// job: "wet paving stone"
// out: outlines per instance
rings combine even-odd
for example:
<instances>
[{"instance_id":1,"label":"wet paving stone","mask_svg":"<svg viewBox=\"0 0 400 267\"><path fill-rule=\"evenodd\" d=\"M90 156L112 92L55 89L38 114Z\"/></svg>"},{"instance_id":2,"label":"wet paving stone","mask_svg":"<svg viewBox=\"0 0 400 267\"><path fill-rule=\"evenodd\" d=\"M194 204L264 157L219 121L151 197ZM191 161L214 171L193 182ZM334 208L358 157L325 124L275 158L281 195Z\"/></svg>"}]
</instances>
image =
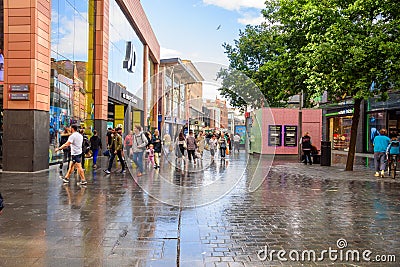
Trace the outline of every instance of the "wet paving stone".
<instances>
[{"instance_id":1,"label":"wet paving stone","mask_svg":"<svg viewBox=\"0 0 400 267\"><path fill-rule=\"evenodd\" d=\"M356 166L354 172L345 172L340 158L332 167L301 165L291 158L278 157L272 162L270 157L249 156L242 153L230 157L227 163L215 162L211 164L208 159L203 160L203 164L174 165L175 161L166 161L158 172L148 167L143 177L137 177L131 163L129 168L132 175L115 173L106 176L101 169L95 171L87 170L86 175L89 182L87 188L77 187L75 177L69 185L63 185L56 167L51 167L49 171L32 174L0 173L0 190L6 200L6 208L0 218L0 266L221 266L399 266L400 256L400 180L375 178L368 164ZM288 260L288 254L315 251L317 259L322 251L329 249L341 251L371 251L371 258L380 255L388 258L392 255L396 256L396 262L369 262L361 260L330 259L326 254L322 260ZM260 260L261 250L275 250L274 261ZM285 250L286 260L277 260L279 250ZM107 166L104 157L99 166Z\"/></svg>"}]
</instances>

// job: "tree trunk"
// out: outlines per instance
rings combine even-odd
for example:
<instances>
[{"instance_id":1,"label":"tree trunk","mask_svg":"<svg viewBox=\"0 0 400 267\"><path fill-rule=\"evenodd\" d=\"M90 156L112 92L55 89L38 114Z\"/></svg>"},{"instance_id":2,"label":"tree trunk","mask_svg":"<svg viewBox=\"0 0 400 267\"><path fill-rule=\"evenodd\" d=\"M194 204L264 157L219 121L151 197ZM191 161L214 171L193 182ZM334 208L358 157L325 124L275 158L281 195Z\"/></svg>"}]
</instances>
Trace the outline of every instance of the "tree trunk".
<instances>
[{"instance_id":1,"label":"tree trunk","mask_svg":"<svg viewBox=\"0 0 400 267\"><path fill-rule=\"evenodd\" d=\"M353 167L354 163L356 146L358 128L360 116L360 111L361 107L362 99L354 99L354 111L352 121L351 132L349 148L347 159L346 167L345 171L353 171Z\"/></svg>"}]
</instances>

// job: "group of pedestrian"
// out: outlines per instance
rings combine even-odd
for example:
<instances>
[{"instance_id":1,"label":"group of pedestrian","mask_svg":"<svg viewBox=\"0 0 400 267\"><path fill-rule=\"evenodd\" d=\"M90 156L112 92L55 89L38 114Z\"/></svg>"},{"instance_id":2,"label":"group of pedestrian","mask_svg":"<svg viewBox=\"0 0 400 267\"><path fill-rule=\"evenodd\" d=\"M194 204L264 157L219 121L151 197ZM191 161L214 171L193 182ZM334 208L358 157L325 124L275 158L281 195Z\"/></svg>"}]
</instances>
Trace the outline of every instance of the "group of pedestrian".
<instances>
[{"instance_id":1,"label":"group of pedestrian","mask_svg":"<svg viewBox=\"0 0 400 267\"><path fill-rule=\"evenodd\" d=\"M225 161L227 153L232 150L232 146L233 144L233 149L239 152L240 140L240 135L231 136L222 132L215 132L208 135L202 131L198 132L197 136L195 136L193 131L189 130L188 136L184 135L183 131L180 131L178 136L175 141L177 150L176 148L177 158L180 159L186 157L185 153L187 154L187 158L189 163L193 162L195 166L198 160L202 161L203 159L204 151L206 150L210 151L211 159L213 162L218 150L221 160L221 161Z\"/></svg>"}]
</instances>

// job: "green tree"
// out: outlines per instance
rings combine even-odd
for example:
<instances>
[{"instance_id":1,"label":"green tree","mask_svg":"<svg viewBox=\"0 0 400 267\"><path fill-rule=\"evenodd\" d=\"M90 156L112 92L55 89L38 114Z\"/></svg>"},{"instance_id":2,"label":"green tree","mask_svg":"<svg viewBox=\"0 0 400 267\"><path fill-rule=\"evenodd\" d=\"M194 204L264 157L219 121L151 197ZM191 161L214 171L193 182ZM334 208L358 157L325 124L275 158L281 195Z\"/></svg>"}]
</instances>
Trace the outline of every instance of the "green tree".
<instances>
[{"instance_id":1,"label":"green tree","mask_svg":"<svg viewBox=\"0 0 400 267\"><path fill-rule=\"evenodd\" d=\"M336 102L348 97L354 99L354 109L349 152L347 159L346 170L353 170L356 140L362 100L378 94L382 99L387 98L387 91L399 89L400 53L399 33L400 29L400 5L394 0L275 0L266 2L266 8L262 11L270 26L263 29L262 35L273 35L272 42L265 47L274 48L273 57L269 57L265 62L251 77L254 79L258 77L268 81L271 87L276 87L288 94L296 94L302 91L308 96L307 103L311 103L313 98L327 91L329 100ZM375 85L372 91L371 84Z\"/></svg>"}]
</instances>

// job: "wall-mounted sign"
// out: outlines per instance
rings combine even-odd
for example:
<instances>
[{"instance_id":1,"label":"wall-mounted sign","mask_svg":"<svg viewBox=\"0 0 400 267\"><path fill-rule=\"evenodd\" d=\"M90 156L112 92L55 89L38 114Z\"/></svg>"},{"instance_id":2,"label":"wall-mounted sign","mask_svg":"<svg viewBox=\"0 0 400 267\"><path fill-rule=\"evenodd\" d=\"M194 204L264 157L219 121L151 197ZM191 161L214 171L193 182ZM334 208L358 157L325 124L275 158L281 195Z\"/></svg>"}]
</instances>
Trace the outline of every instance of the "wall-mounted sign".
<instances>
[{"instance_id":1,"label":"wall-mounted sign","mask_svg":"<svg viewBox=\"0 0 400 267\"><path fill-rule=\"evenodd\" d=\"M128 72L133 73L135 72L136 66L136 50L134 45L133 42L129 41L127 42L126 43L126 52L125 59L123 62L123 68L127 69Z\"/></svg>"},{"instance_id":2,"label":"wall-mounted sign","mask_svg":"<svg viewBox=\"0 0 400 267\"><path fill-rule=\"evenodd\" d=\"M339 116L344 115L353 114L354 110L353 108L346 108L348 109L343 109L336 112L333 112L325 114L326 117L335 116Z\"/></svg>"},{"instance_id":3,"label":"wall-mounted sign","mask_svg":"<svg viewBox=\"0 0 400 267\"><path fill-rule=\"evenodd\" d=\"M281 146L282 134L282 126L280 125L269 125L268 138L268 145L271 146Z\"/></svg>"},{"instance_id":4,"label":"wall-mounted sign","mask_svg":"<svg viewBox=\"0 0 400 267\"><path fill-rule=\"evenodd\" d=\"M10 84L9 87L9 91L12 92L29 92L29 85L17 84Z\"/></svg>"},{"instance_id":5,"label":"wall-mounted sign","mask_svg":"<svg viewBox=\"0 0 400 267\"><path fill-rule=\"evenodd\" d=\"M121 93L121 97L124 99L129 101L135 104L137 104L138 100L133 96L126 93Z\"/></svg>"},{"instance_id":6,"label":"wall-mounted sign","mask_svg":"<svg viewBox=\"0 0 400 267\"><path fill-rule=\"evenodd\" d=\"M284 146L291 147L296 147L297 145L297 126L293 126L285 125L284 128Z\"/></svg>"},{"instance_id":7,"label":"wall-mounted sign","mask_svg":"<svg viewBox=\"0 0 400 267\"><path fill-rule=\"evenodd\" d=\"M9 93L9 100L18 100L25 101L29 100L29 93Z\"/></svg>"}]
</instances>

